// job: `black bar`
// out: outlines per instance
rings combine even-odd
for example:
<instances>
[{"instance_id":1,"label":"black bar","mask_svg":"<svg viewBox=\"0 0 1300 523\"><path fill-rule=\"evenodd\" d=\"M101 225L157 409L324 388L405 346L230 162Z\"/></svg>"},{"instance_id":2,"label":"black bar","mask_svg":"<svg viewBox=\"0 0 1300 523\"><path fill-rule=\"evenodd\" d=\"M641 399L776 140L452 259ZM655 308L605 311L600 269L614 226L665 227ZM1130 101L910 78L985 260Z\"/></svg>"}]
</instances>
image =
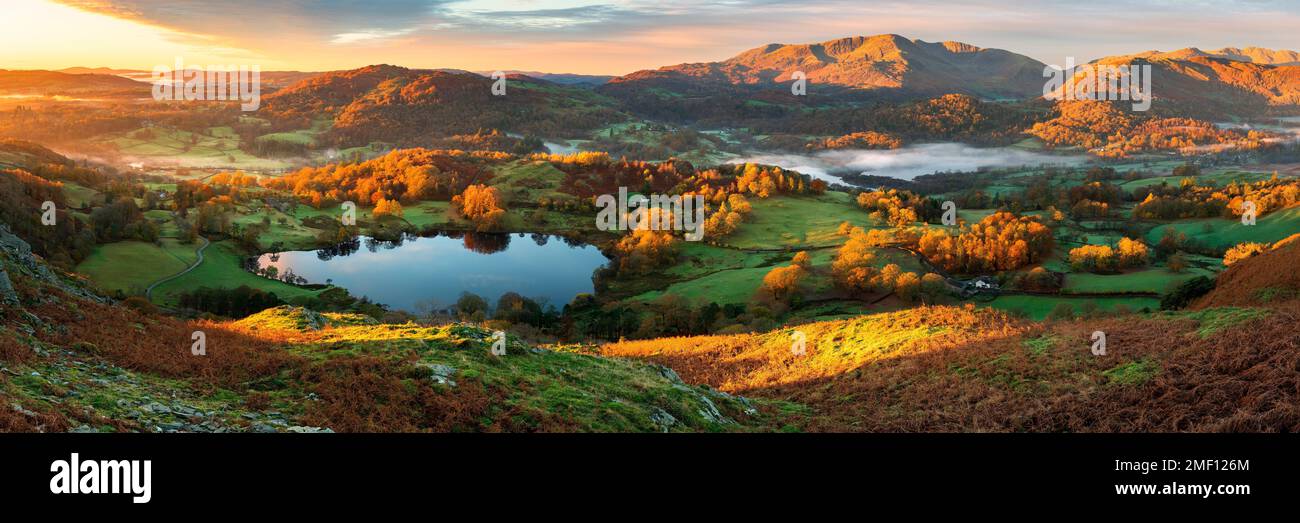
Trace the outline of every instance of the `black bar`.
<instances>
[{"instance_id":1,"label":"black bar","mask_svg":"<svg viewBox=\"0 0 1300 523\"><path fill-rule=\"evenodd\" d=\"M689 496L691 492L706 492L719 501L730 496L765 502L839 504L868 499L886 505L977 503L1021 507L1030 505L1177 510L1242 509L1292 505L1296 492L1297 455L1295 437L1284 435L1074 435L1026 434L624 435L602 434L576 435L400 435L14 434L0 436L6 455L0 481L0 500L37 507L82 508L147 513L220 504L231 507L288 504L295 507L390 506L395 503L492 503L499 497L548 503L577 496ZM70 459L72 452L84 460L151 460L149 503L135 504L130 494L54 494L50 492L51 462ZM1198 494L1118 495L1116 484L1249 486L1249 494ZM1177 463L1181 470L1117 470L1117 460L1134 469L1141 463ZM1219 470L1187 471L1188 464L1209 465Z\"/></svg>"}]
</instances>

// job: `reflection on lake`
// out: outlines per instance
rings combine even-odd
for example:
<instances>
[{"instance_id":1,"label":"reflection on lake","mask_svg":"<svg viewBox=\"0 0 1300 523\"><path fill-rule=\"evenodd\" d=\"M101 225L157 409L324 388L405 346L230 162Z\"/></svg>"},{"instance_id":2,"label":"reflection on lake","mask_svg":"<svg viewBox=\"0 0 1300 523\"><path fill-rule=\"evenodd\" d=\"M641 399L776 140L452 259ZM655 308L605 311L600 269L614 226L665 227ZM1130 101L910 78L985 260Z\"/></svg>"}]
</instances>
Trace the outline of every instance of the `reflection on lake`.
<instances>
[{"instance_id":1,"label":"reflection on lake","mask_svg":"<svg viewBox=\"0 0 1300 523\"><path fill-rule=\"evenodd\" d=\"M464 290L479 295L493 305L503 293L512 292L561 308L579 293L593 292L593 272L609 261L595 247L561 237L536 234L449 233L432 237L407 237L398 242L387 242L366 237L318 251L292 251L265 254L252 261L250 268L277 279L316 284L330 283L345 288L356 297L364 296L395 309L413 311L430 302L437 308L450 307Z\"/></svg>"},{"instance_id":2,"label":"reflection on lake","mask_svg":"<svg viewBox=\"0 0 1300 523\"><path fill-rule=\"evenodd\" d=\"M909 180L921 175L939 172L965 172L988 168L1001 168L1048 165L1079 165L1090 160L1084 155L1049 154L1008 147L979 148L957 143L933 143L913 145L893 150L830 150L807 154L756 154L734 160L730 163L750 162L774 165L793 170L833 183L845 183L836 174L851 173L890 177Z\"/></svg>"}]
</instances>

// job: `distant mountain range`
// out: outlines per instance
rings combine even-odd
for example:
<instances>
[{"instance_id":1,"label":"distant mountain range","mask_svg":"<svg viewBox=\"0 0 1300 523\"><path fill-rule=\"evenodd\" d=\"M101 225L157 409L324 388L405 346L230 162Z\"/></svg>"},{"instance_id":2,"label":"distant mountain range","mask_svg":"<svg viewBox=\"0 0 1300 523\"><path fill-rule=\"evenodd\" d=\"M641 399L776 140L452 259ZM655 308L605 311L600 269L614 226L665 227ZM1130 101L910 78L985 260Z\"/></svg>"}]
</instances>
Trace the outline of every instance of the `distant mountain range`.
<instances>
[{"instance_id":1,"label":"distant mountain range","mask_svg":"<svg viewBox=\"0 0 1300 523\"><path fill-rule=\"evenodd\" d=\"M855 90L880 97L913 98L955 93L987 98L1025 98L1041 94L1043 64L1031 58L999 49L985 49L959 42L930 43L889 34L845 38L812 44L770 44L743 52L736 56L719 62L681 64L637 72L611 80L606 89L615 93L632 89L660 89L683 94L697 92L721 85L786 90L796 71L805 73L811 92L828 87L836 91Z\"/></svg>"},{"instance_id":2,"label":"distant mountain range","mask_svg":"<svg viewBox=\"0 0 1300 523\"><path fill-rule=\"evenodd\" d=\"M558 84L579 86L596 87L604 84L617 77L610 75L590 75L563 73L548 73L533 71L507 70L502 72L511 76L525 76ZM476 71L477 74L488 76L492 75L496 71Z\"/></svg>"},{"instance_id":3,"label":"distant mountain range","mask_svg":"<svg viewBox=\"0 0 1300 523\"><path fill-rule=\"evenodd\" d=\"M0 94L21 95L41 95L58 94L71 95L112 92L127 92L135 94L147 94L148 90L138 82L118 76L103 74L74 74L62 72L39 70L23 70L13 71L0 69Z\"/></svg>"},{"instance_id":4,"label":"distant mountain range","mask_svg":"<svg viewBox=\"0 0 1300 523\"><path fill-rule=\"evenodd\" d=\"M956 42L929 42L888 34L842 38L818 43L763 45L721 61L672 65L615 77L510 70L509 96L491 96L491 72L448 69L410 69L386 64L334 72L263 71L263 108L274 117L310 122L325 115L335 119L331 135L338 143L363 144L371 140L405 143L489 129L554 137L574 136L632 116L669 122L741 125L762 121L783 123L785 118L825 118L808 113L877 103L898 104L958 93L979 100L1031 100L1043 96L1045 64L1017 53ZM1152 51L1097 59L1098 64L1150 64L1153 70L1153 89L1159 111L1205 118L1259 114L1281 107L1300 107L1300 52L1249 47L1206 51L1190 48L1170 52ZM56 71L0 71L0 94L144 93L138 80L148 82L150 71L79 67ZM790 86L800 72L807 81L807 96L793 96ZM769 132L799 132L776 125ZM866 117L844 113L837 117L850 119Z\"/></svg>"},{"instance_id":5,"label":"distant mountain range","mask_svg":"<svg viewBox=\"0 0 1300 523\"><path fill-rule=\"evenodd\" d=\"M1230 48L1206 52L1192 47L1170 52L1149 51L1137 54L1106 57L1090 62L1099 65L1151 65L1151 85L1155 102L1171 102L1180 114L1225 114L1248 115L1279 106L1300 106L1300 63L1295 62L1296 52L1254 48L1240 49ZM1081 71L1075 78L1083 78ZM1103 85L1101 91L1107 90L1108 86Z\"/></svg>"},{"instance_id":6,"label":"distant mountain range","mask_svg":"<svg viewBox=\"0 0 1300 523\"><path fill-rule=\"evenodd\" d=\"M1231 47L1210 51L1204 51L1194 47L1192 47L1170 52L1150 51L1129 56L1137 58L1185 60L1199 57L1224 58L1235 61L1267 65L1287 66L1300 65L1300 53L1288 50L1276 50L1256 47L1238 48Z\"/></svg>"},{"instance_id":7,"label":"distant mountain range","mask_svg":"<svg viewBox=\"0 0 1300 523\"><path fill-rule=\"evenodd\" d=\"M124 69L118 69L102 67L93 68L85 67L72 67L53 71L60 73L76 75L92 74L97 75L108 75L126 78L134 81L148 83L152 82L153 74L151 70ZM264 87L275 89L290 85L324 73L318 72L284 71L260 71L260 79Z\"/></svg>"}]
</instances>

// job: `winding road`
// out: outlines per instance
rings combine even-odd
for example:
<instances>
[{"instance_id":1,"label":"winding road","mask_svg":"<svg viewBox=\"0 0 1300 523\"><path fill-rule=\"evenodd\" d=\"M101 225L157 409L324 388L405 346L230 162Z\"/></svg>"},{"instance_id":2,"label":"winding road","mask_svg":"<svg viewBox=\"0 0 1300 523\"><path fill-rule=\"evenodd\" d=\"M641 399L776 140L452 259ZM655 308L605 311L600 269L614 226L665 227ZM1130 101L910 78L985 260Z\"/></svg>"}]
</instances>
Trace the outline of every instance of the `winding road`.
<instances>
[{"instance_id":1,"label":"winding road","mask_svg":"<svg viewBox=\"0 0 1300 523\"><path fill-rule=\"evenodd\" d=\"M171 276L164 278L153 283L146 289L145 294L146 299L152 301L151 292L159 285L171 281L187 274L204 262L204 256L203 251L211 244L206 237L198 236L203 241L203 245L196 250L197 259L191 266L180 272Z\"/></svg>"}]
</instances>

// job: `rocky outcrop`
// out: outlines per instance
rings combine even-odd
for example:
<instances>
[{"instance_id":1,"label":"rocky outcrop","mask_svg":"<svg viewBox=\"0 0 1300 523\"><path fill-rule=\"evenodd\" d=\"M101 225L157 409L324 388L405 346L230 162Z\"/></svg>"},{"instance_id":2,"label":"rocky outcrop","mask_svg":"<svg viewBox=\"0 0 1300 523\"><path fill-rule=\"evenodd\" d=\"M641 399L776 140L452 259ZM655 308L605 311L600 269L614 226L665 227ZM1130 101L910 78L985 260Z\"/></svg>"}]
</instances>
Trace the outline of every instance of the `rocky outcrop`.
<instances>
[{"instance_id":1,"label":"rocky outcrop","mask_svg":"<svg viewBox=\"0 0 1300 523\"><path fill-rule=\"evenodd\" d=\"M20 300L13 283L14 273L20 273L41 283L53 286L71 295L103 303L109 302L106 298L97 295L76 284L69 283L48 267L41 258L33 253L30 244L14 234L6 224L0 223L0 302L6 307L21 307Z\"/></svg>"},{"instance_id":2,"label":"rocky outcrop","mask_svg":"<svg viewBox=\"0 0 1300 523\"><path fill-rule=\"evenodd\" d=\"M20 307L20 301L6 270L1 264L0 267L0 306L7 309Z\"/></svg>"}]
</instances>

